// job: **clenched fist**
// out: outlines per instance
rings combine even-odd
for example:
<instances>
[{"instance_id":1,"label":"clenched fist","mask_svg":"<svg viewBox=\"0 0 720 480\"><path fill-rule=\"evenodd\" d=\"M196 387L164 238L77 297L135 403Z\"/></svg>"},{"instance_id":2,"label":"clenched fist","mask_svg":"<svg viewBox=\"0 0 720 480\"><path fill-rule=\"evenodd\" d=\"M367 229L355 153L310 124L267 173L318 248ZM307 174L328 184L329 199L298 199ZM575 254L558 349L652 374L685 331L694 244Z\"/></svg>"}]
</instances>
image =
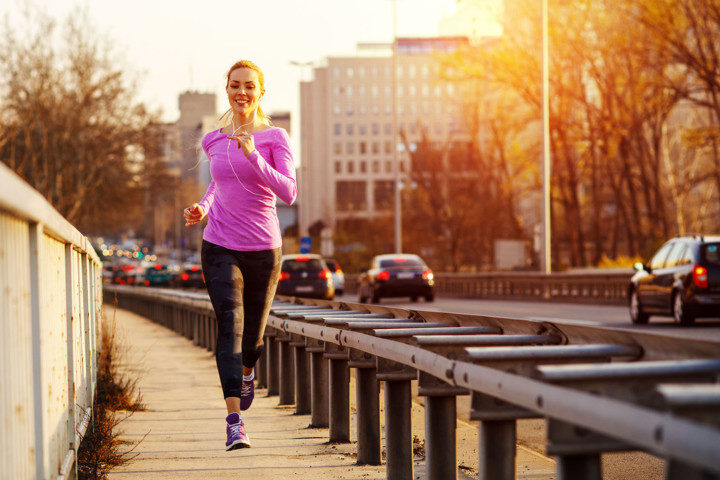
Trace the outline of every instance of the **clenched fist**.
<instances>
[{"instance_id":1,"label":"clenched fist","mask_svg":"<svg viewBox=\"0 0 720 480\"><path fill-rule=\"evenodd\" d=\"M197 203L195 203L189 207L184 210L185 226L188 227L200 222L205 215L203 208Z\"/></svg>"}]
</instances>

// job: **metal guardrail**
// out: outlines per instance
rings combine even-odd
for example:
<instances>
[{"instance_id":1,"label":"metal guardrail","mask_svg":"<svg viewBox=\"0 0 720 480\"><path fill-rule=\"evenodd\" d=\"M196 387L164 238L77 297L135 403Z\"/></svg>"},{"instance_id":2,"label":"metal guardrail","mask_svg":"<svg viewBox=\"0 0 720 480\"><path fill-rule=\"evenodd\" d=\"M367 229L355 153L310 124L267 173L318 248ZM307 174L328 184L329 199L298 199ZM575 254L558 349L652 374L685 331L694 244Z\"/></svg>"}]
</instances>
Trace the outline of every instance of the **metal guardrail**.
<instances>
[{"instance_id":1,"label":"metal guardrail","mask_svg":"<svg viewBox=\"0 0 720 480\"><path fill-rule=\"evenodd\" d=\"M413 311L389 307L281 297L273 305L266 332L267 350L257 368L258 382L283 405L295 404L297 413L311 414L311 426L328 427L330 442L350 442L349 370L356 368L357 456L359 465L381 463L378 380L384 382L387 479L414 478L410 430L411 380L418 380L418 394L426 397L426 478L433 480L457 479L455 447L456 395L472 395L472 419L480 421L479 478L491 480L515 479L516 419L545 418L548 424L548 453L556 457L559 480L601 480L601 453L613 451L643 450L668 459L667 480L720 479L720 383L720 345L708 341L671 338L652 333L494 317ZM112 288L121 308L128 308L177 331L213 351L216 332L213 310L206 295L156 289Z\"/></svg>"},{"instance_id":2,"label":"metal guardrail","mask_svg":"<svg viewBox=\"0 0 720 480\"><path fill-rule=\"evenodd\" d=\"M101 302L101 262L88 240L61 216L44 198L4 165L0 164L0 316L3 333L0 337L0 369L2 376L0 393L0 479L59 479L76 477L76 451L90 420L97 376L96 365Z\"/></svg>"},{"instance_id":3,"label":"metal guardrail","mask_svg":"<svg viewBox=\"0 0 720 480\"><path fill-rule=\"evenodd\" d=\"M572 302L618 305L626 305L628 301L628 286L632 272L611 272L595 271L591 273L555 273L548 275L536 272L506 272L473 274L435 273L435 289L437 294L449 297L499 299L511 297L515 299ZM345 274L345 292L356 293L359 275L355 274Z\"/></svg>"}]
</instances>

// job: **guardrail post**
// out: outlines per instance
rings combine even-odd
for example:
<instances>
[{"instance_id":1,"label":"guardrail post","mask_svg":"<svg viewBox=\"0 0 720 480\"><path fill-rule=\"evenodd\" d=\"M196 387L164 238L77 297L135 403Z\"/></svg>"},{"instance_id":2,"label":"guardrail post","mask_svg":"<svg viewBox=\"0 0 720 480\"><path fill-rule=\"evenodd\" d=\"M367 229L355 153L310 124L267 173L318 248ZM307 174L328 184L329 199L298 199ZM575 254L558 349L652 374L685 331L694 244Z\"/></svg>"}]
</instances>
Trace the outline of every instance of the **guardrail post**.
<instances>
[{"instance_id":1,"label":"guardrail post","mask_svg":"<svg viewBox=\"0 0 720 480\"><path fill-rule=\"evenodd\" d=\"M305 345L304 341L297 340L290 343L294 353L295 369L295 396L296 414L307 414L311 413L310 396L310 385L308 371L308 365L307 354L304 347Z\"/></svg>"},{"instance_id":2,"label":"guardrail post","mask_svg":"<svg viewBox=\"0 0 720 480\"><path fill-rule=\"evenodd\" d=\"M357 451L357 464L379 465L381 461L380 428L379 401L379 388L375 368L356 368L356 393L358 446Z\"/></svg>"},{"instance_id":3,"label":"guardrail post","mask_svg":"<svg viewBox=\"0 0 720 480\"><path fill-rule=\"evenodd\" d=\"M255 368L255 377L257 381L257 388L267 388L267 361L266 361L268 353L268 340L265 336L264 343L265 341L264 347L262 353L258 359Z\"/></svg>"},{"instance_id":4,"label":"guardrail post","mask_svg":"<svg viewBox=\"0 0 720 480\"><path fill-rule=\"evenodd\" d=\"M294 359L292 353L292 349L287 334L283 334L275 339L279 340L280 348L279 393L279 405L289 405L293 404L295 399L294 382Z\"/></svg>"},{"instance_id":5,"label":"guardrail post","mask_svg":"<svg viewBox=\"0 0 720 480\"><path fill-rule=\"evenodd\" d=\"M384 385L385 403L386 468L386 474L387 480L405 480L413 478L413 461L411 431L411 407L412 397L410 380L401 380L397 381L386 381Z\"/></svg>"},{"instance_id":6,"label":"guardrail post","mask_svg":"<svg viewBox=\"0 0 720 480\"><path fill-rule=\"evenodd\" d=\"M323 351L312 351L311 356L311 422L310 426L316 428L325 428L329 426L328 397L328 367L327 360L323 359Z\"/></svg>"},{"instance_id":7,"label":"guardrail post","mask_svg":"<svg viewBox=\"0 0 720 480\"><path fill-rule=\"evenodd\" d=\"M480 421L478 426L479 436L479 478L486 480L515 480L516 458L516 420L504 420L502 421Z\"/></svg>"},{"instance_id":8,"label":"guardrail post","mask_svg":"<svg viewBox=\"0 0 720 480\"><path fill-rule=\"evenodd\" d=\"M280 367L279 362L280 358L279 349L279 343L276 338L274 331L271 335L266 335L267 341L267 370L268 374L267 379L268 388L267 395L270 396L278 395L279 391L279 371Z\"/></svg>"},{"instance_id":9,"label":"guardrail post","mask_svg":"<svg viewBox=\"0 0 720 480\"><path fill-rule=\"evenodd\" d=\"M350 443L350 413L349 390L349 369L347 360L339 359L329 359L329 375L330 379L329 392L330 405L329 426L330 442L343 443Z\"/></svg>"},{"instance_id":10,"label":"guardrail post","mask_svg":"<svg viewBox=\"0 0 720 480\"><path fill-rule=\"evenodd\" d=\"M582 454L580 455L565 455L557 456L557 470L558 480L575 480L579 479L586 480L602 480L600 454Z\"/></svg>"},{"instance_id":11,"label":"guardrail post","mask_svg":"<svg viewBox=\"0 0 720 480\"><path fill-rule=\"evenodd\" d=\"M425 407L425 439L427 480L457 480L456 443L456 400L455 395L450 396L426 396ZM571 477L576 480L583 477Z\"/></svg>"}]
</instances>

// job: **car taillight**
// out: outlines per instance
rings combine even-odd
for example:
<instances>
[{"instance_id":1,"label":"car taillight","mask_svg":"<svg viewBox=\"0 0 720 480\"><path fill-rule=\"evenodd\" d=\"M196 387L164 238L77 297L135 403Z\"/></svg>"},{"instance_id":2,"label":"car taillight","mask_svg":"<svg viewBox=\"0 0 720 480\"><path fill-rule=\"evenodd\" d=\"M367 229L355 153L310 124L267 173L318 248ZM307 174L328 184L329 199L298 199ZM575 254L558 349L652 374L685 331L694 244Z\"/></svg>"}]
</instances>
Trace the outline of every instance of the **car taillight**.
<instances>
[{"instance_id":1,"label":"car taillight","mask_svg":"<svg viewBox=\"0 0 720 480\"><path fill-rule=\"evenodd\" d=\"M280 274L279 281L281 281L286 280L290 278L290 274L289 273L285 271L281 271Z\"/></svg>"},{"instance_id":2,"label":"car taillight","mask_svg":"<svg viewBox=\"0 0 720 480\"><path fill-rule=\"evenodd\" d=\"M377 280L388 280L390 277L389 272L387 271L380 271L377 275Z\"/></svg>"},{"instance_id":3,"label":"car taillight","mask_svg":"<svg viewBox=\"0 0 720 480\"><path fill-rule=\"evenodd\" d=\"M160 264L156 264L154 267L155 270L160 270L162 269L162 265Z\"/></svg>"},{"instance_id":4,"label":"car taillight","mask_svg":"<svg viewBox=\"0 0 720 480\"><path fill-rule=\"evenodd\" d=\"M708 273L706 268L700 265L695 265L693 268L692 277L695 285L700 288L708 288L708 277L707 273Z\"/></svg>"},{"instance_id":5,"label":"car taillight","mask_svg":"<svg viewBox=\"0 0 720 480\"><path fill-rule=\"evenodd\" d=\"M149 286L150 284L149 280L145 280L144 283L145 286Z\"/></svg>"},{"instance_id":6,"label":"car taillight","mask_svg":"<svg viewBox=\"0 0 720 480\"><path fill-rule=\"evenodd\" d=\"M199 266L191 266L191 271L198 271L200 269Z\"/></svg>"},{"instance_id":7,"label":"car taillight","mask_svg":"<svg viewBox=\"0 0 720 480\"><path fill-rule=\"evenodd\" d=\"M338 269L337 267L335 273L339 274L343 274L342 268L341 270L338 266Z\"/></svg>"},{"instance_id":8,"label":"car taillight","mask_svg":"<svg viewBox=\"0 0 720 480\"><path fill-rule=\"evenodd\" d=\"M424 270L422 274L422 278L425 280L432 280L434 277L434 275L432 271L430 270Z\"/></svg>"},{"instance_id":9,"label":"car taillight","mask_svg":"<svg viewBox=\"0 0 720 480\"><path fill-rule=\"evenodd\" d=\"M324 269L319 272L319 277L325 279L330 279L332 278L332 274L329 269Z\"/></svg>"},{"instance_id":10,"label":"car taillight","mask_svg":"<svg viewBox=\"0 0 720 480\"><path fill-rule=\"evenodd\" d=\"M181 275L181 279L185 281L189 280L189 274L185 273L182 273Z\"/></svg>"}]
</instances>

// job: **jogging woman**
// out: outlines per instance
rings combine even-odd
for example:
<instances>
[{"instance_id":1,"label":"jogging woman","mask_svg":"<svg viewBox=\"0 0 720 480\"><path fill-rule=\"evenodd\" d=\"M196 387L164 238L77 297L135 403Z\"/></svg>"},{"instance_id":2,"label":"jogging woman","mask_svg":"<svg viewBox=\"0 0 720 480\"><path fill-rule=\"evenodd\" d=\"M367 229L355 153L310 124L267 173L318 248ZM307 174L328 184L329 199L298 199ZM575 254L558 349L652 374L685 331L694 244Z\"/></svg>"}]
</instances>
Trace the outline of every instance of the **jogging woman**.
<instances>
[{"instance_id":1,"label":"jogging woman","mask_svg":"<svg viewBox=\"0 0 720 480\"><path fill-rule=\"evenodd\" d=\"M258 104L265 92L263 72L253 63L244 59L234 64L227 73L226 91L230 108L220 120L227 125L205 135L200 143L209 160L212 179L202 200L184 210L186 227L199 223L207 214L208 222L204 230L201 254L203 271L207 288L216 316L218 328L216 361L227 409L226 450L249 447L250 442L240 413L250 407L254 397L254 367L262 351L265 326L279 277L281 258L281 236L275 203L275 196L292 205L297 195L294 161L285 129L273 126Z\"/></svg>"}]
</instances>

